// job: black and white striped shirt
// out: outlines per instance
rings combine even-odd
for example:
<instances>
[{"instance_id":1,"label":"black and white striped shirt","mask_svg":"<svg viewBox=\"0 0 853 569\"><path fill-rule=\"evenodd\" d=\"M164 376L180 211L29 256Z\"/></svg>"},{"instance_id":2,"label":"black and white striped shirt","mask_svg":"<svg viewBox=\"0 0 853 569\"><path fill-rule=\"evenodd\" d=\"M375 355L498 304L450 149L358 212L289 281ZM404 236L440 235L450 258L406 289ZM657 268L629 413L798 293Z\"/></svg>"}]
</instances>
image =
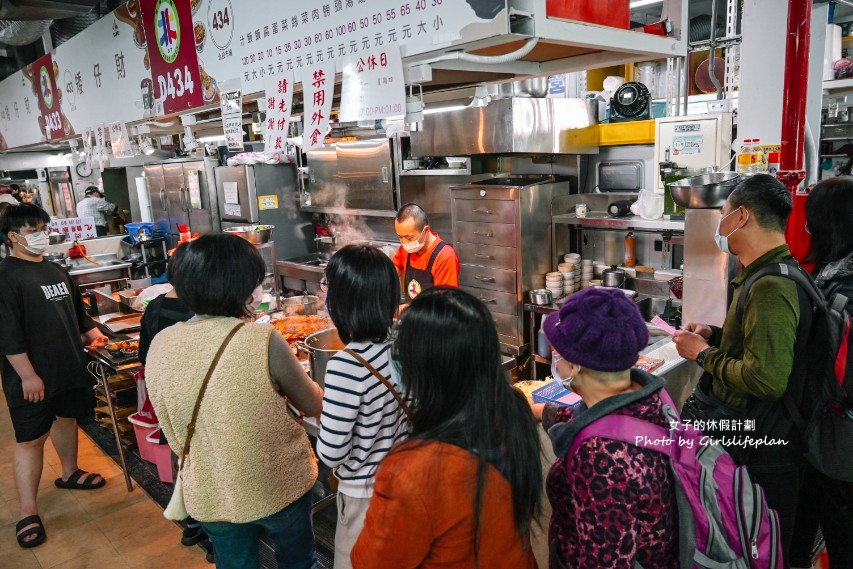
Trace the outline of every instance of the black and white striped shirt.
<instances>
[{"instance_id":1,"label":"black and white striped shirt","mask_svg":"<svg viewBox=\"0 0 853 569\"><path fill-rule=\"evenodd\" d=\"M372 496L376 470L380 462L396 443L406 438L408 430L405 414L387 387L358 361L343 350L330 359L325 374L325 389L317 448L317 452L322 461L334 469L339 482L339 491L350 497L368 498ZM360 355L390 381L390 343L375 344L363 342L352 342L347 347Z\"/></svg>"}]
</instances>

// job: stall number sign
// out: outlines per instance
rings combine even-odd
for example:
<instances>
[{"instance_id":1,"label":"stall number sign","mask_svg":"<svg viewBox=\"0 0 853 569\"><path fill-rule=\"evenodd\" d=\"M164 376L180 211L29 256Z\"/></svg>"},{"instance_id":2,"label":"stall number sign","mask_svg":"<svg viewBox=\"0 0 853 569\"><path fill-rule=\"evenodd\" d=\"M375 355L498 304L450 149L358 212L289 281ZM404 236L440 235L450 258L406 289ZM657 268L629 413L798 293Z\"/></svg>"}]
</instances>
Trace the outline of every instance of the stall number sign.
<instances>
[{"instance_id":1,"label":"stall number sign","mask_svg":"<svg viewBox=\"0 0 853 569\"><path fill-rule=\"evenodd\" d=\"M374 120L405 114L405 90L400 50L398 45L390 45L385 48L371 50L348 56L344 59L340 117L342 121Z\"/></svg>"},{"instance_id":2,"label":"stall number sign","mask_svg":"<svg viewBox=\"0 0 853 569\"><path fill-rule=\"evenodd\" d=\"M55 230L61 234L67 234L70 239L79 240L92 238L96 238L96 231L93 217L77 217L75 218L52 218L49 225L51 232Z\"/></svg>"},{"instance_id":3,"label":"stall number sign","mask_svg":"<svg viewBox=\"0 0 853 569\"><path fill-rule=\"evenodd\" d=\"M164 112L169 113L199 106L204 102L194 38L190 2L178 0L141 0L145 32L147 40L155 98L162 102Z\"/></svg>"},{"instance_id":4,"label":"stall number sign","mask_svg":"<svg viewBox=\"0 0 853 569\"><path fill-rule=\"evenodd\" d=\"M44 133L47 140L59 139L64 137L64 132L62 114L60 107L61 94L56 88L56 84L52 56L48 54L38 59L32 66L34 88L38 91L38 98L41 115L44 126Z\"/></svg>"}]
</instances>

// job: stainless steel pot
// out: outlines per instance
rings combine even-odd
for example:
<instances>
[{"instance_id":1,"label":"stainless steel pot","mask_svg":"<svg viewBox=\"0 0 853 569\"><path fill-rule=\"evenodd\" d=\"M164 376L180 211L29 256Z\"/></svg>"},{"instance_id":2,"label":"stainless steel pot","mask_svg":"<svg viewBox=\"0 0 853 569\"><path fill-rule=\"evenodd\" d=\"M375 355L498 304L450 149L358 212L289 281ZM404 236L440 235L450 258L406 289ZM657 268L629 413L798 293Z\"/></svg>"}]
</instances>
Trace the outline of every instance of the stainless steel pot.
<instances>
[{"instance_id":1,"label":"stainless steel pot","mask_svg":"<svg viewBox=\"0 0 853 569\"><path fill-rule=\"evenodd\" d=\"M538 305L547 305L553 303L553 296L551 291L547 289L534 289L529 292L531 303Z\"/></svg>"},{"instance_id":2,"label":"stainless steel pot","mask_svg":"<svg viewBox=\"0 0 853 569\"><path fill-rule=\"evenodd\" d=\"M606 287L619 288L623 286L626 278L626 272L623 270L618 268L614 265L610 265L612 266L602 272L602 284Z\"/></svg>"},{"instance_id":3,"label":"stainless steel pot","mask_svg":"<svg viewBox=\"0 0 853 569\"><path fill-rule=\"evenodd\" d=\"M304 342L298 341L295 344L299 350L307 354L310 360L312 379L322 387L324 387L324 378L327 365L329 360L339 351L343 349L345 345L341 340L335 327L311 334L307 337Z\"/></svg>"},{"instance_id":4,"label":"stainless steel pot","mask_svg":"<svg viewBox=\"0 0 853 569\"><path fill-rule=\"evenodd\" d=\"M285 315L289 316L300 315L316 315L317 309L318 297L313 295L299 295L283 299L282 304L282 309Z\"/></svg>"}]
</instances>

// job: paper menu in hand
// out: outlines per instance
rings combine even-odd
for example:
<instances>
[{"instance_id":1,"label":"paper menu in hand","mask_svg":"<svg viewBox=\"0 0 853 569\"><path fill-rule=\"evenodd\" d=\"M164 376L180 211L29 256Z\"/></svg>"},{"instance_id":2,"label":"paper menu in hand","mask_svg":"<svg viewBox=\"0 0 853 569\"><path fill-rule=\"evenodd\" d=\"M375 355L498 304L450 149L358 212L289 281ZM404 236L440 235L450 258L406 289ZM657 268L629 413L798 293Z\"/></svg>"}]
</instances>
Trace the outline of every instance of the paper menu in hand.
<instances>
[{"instance_id":1,"label":"paper menu in hand","mask_svg":"<svg viewBox=\"0 0 853 569\"><path fill-rule=\"evenodd\" d=\"M671 335L675 335L676 329L666 322L660 316L656 315L650 322L658 327L668 334Z\"/></svg>"}]
</instances>

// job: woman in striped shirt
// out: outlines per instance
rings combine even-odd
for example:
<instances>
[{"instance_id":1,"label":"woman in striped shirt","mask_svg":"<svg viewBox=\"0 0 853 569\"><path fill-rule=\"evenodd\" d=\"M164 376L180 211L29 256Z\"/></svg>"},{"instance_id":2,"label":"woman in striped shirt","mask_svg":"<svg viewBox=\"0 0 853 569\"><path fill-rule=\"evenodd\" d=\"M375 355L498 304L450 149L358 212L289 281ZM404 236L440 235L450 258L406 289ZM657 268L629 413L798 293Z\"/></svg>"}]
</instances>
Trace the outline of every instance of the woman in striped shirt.
<instances>
[{"instance_id":1,"label":"woman in striped shirt","mask_svg":"<svg viewBox=\"0 0 853 569\"><path fill-rule=\"evenodd\" d=\"M335 542L335 569L350 569L350 552L363 526L379 463L396 443L406 438L408 431L405 413L391 391L376 374L389 381L391 370L389 359L391 329L398 307L400 286L397 271L389 258L375 247L351 245L342 248L332 257L326 270L328 285L326 304L341 339L348 345L329 360L325 375L325 390L317 452L322 461L333 469L339 481L337 500L338 514Z\"/></svg>"}]
</instances>

